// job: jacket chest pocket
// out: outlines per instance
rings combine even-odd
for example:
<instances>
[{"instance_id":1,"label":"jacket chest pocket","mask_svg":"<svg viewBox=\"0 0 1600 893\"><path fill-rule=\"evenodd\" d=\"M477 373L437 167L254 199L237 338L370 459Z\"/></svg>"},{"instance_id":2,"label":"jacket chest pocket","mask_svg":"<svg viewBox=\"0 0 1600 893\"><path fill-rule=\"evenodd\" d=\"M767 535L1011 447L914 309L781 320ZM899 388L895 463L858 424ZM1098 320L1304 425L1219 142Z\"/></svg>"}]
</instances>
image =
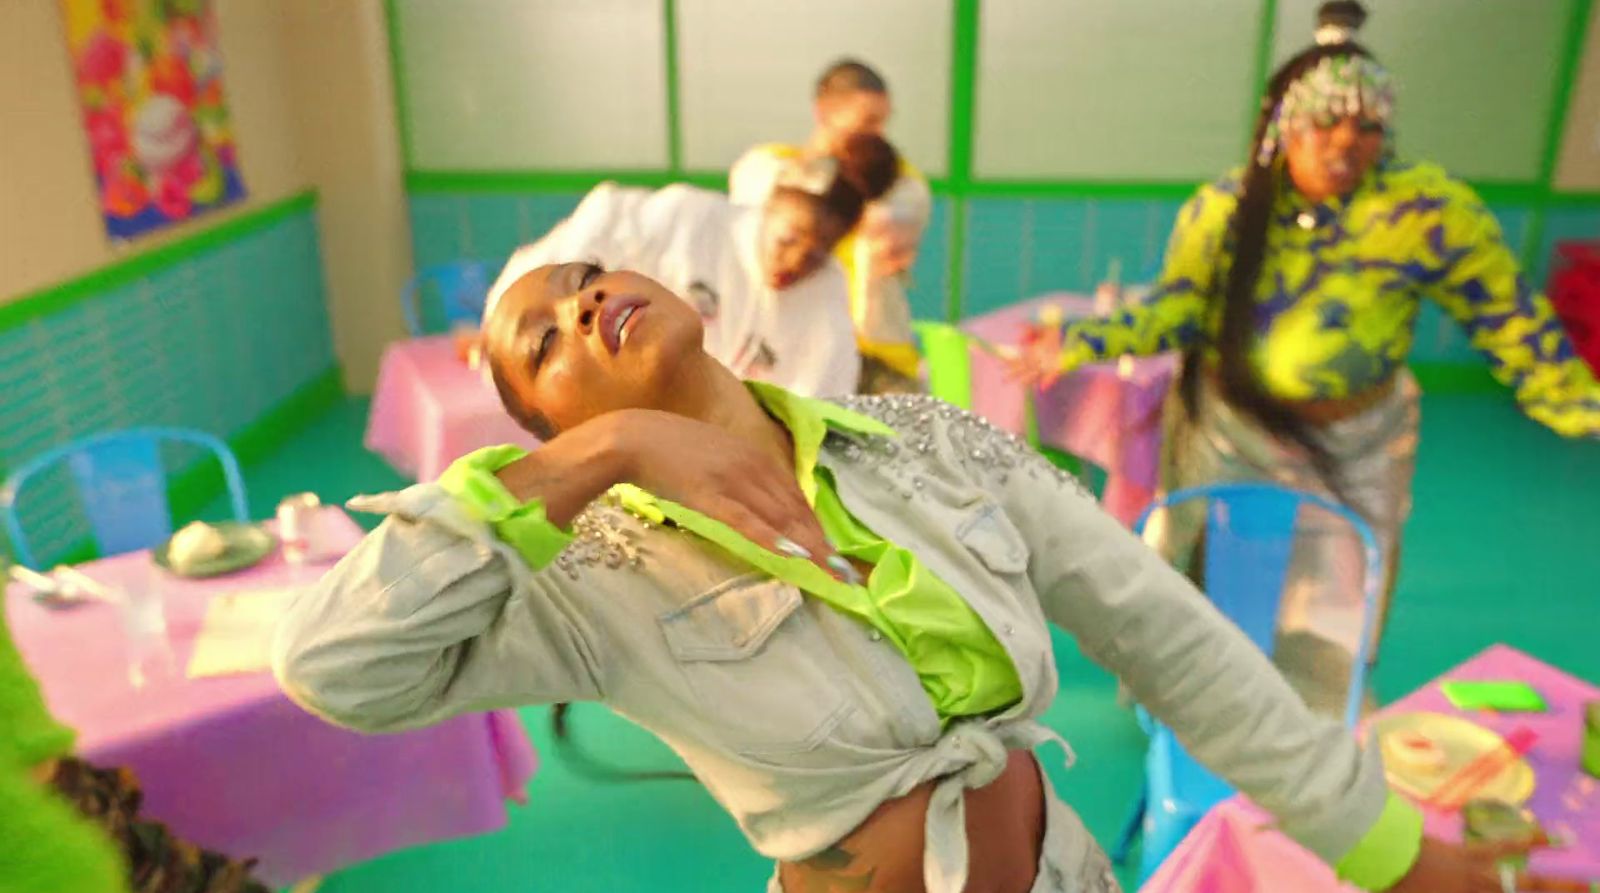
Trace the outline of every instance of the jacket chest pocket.
<instances>
[{"instance_id":1,"label":"jacket chest pocket","mask_svg":"<svg viewBox=\"0 0 1600 893\"><path fill-rule=\"evenodd\" d=\"M665 641L709 727L705 736L725 743L731 749L752 756L793 754L813 750L825 741L850 709L834 653L806 610L800 590L760 575L747 575L721 584L658 619Z\"/></svg>"},{"instance_id":2,"label":"jacket chest pocket","mask_svg":"<svg viewBox=\"0 0 1600 893\"><path fill-rule=\"evenodd\" d=\"M991 502L983 502L964 514L955 530L956 537L989 571L1001 575L1014 575L1026 572L1030 555L1022 536L1006 516L1000 506Z\"/></svg>"}]
</instances>

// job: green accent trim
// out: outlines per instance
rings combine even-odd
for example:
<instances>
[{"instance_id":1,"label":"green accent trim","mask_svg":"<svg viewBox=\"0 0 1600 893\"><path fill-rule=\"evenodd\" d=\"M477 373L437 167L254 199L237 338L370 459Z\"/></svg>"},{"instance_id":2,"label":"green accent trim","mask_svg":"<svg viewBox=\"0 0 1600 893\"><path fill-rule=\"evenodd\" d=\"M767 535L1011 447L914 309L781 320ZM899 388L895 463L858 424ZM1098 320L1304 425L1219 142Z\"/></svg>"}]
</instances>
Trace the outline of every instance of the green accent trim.
<instances>
[{"instance_id":1,"label":"green accent trim","mask_svg":"<svg viewBox=\"0 0 1600 893\"><path fill-rule=\"evenodd\" d=\"M1468 180L1468 185L1487 202L1507 204L1540 204L1548 198L1549 190L1541 183L1498 181Z\"/></svg>"},{"instance_id":2,"label":"green accent trim","mask_svg":"<svg viewBox=\"0 0 1600 893\"><path fill-rule=\"evenodd\" d=\"M387 39L391 81L395 110L396 126L401 147L403 167L408 170L415 162L415 155L402 56L402 34L398 6L399 0L384 0L384 12L387 29Z\"/></svg>"},{"instance_id":3,"label":"green accent trim","mask_svg":"<svg viewBox=\"0 0 1600 893\"><path fill-rule=\"evenodd\" d=\"M961 322L963 314L964 275L966 260L966 199L956 196L950 202L950 226L948 238L946 320L953 324Z\"/></svg>"},{"instance_id":4,"label":"green accent trim","mask_svg":"<svg viewBox=\"0 0 1600 893\"><path fill-rule=\"evenodd\" d=\"M973 178L974 119L976 96L977 62L980 21L979 0L953 0L952 22L951 105L949 115L948 180L957 193Z\"/></svg>"},{"instance_id":5,"label":"green accent trim","mask_svg":"<svg viewBox=\"0 0 1600 893\"><path fill-rule=\"evenodd\" d=\"M336 363L301 385L255 420L225 438L242 464L252 463L276 451L302 430L310 420L330 409L344 398L341 367Z\"/></svg>"},{"instance_id":6,"label":"green accent trim","mask_svg":"<svg viewBox=\"0 0 1600 893\"><path fill-rule=\"evenodd\" d=\"M631 186L659 187L682 182L713 189L725 189L726 173L683 172L675 173L663 170L567 171L473 171L413 170L404 175L407 191L415 193L472 193L525 191L584 192L601 182L612 181Z\"/></svg>"},{"instance_id":7,"label":"green accent trim","mask_svg":"<svg viewBox=\"0 0 1600 893\"><path fill-rule=\"evenodd\" d=\"M1409 363L1410 370L1424 392L1436 394L1478 394L1502 392L1507 389L1493 377L1486 364L1473 362L1424 361Z\"/></svg>"},{"instance_id":8,"label":"green accent trim","mask_svg":"<svg viewBox=\"0 0 1600 893\"><path fill-rule=\"evenodd\" d=\"M1600 191L1576 191L1574 192L1553 192L1547 197L1548 207L1586 207L1600 205Z\"/></svg>"},{"instance_id":9,"label":"green accent trim","mask_svg":"<svg viewBox=\"0 0 1600 893\"><path fill-rule=\"evenodd\" d=\"M1272 61L1277 21L1277 0L1263 0L1258 26L1256 50L1251 93L1247 105L1248 112L1247 128L1253 128L1267 84L1273 70Z\"/></svg>"},{"instance_id":10,"label":"green accent trim","mask_svg":"<svg viewBox=\"0 0 1600 893\"><path fill-rule=\"evenodd\" d=\"M1543 237L1548 209L1543 205L1538 205L1532 209L1527 227L1524 232L1523 243L1518 254L1521 272L1526 273L1534 267Z\"/></svg>"},{"instance_id":11,"label":"green accent trim","mask_svg":"<svg viewBox=\"0 0 1600 893\"><path fill-rule=\"evenodd\" d=\"M974 122L981 9L979 0L952 0L951 76L948 145L948 175L940 181L940 192L952 195L947 263L947 290L946 317L952 324L962 317L966 248L966 201L973 174Z\"/></svg>"},{"instance_id":12,"label":"green accent trim","mask_svg":"<svg viewBox=\"0 0 1600 893\"><path fill-rule=\"evenodd\" d=\"M1127 199L1186 199L1193 195L1201 181L1166 182L1033 180L984 179L968 182L961 194L969 197L990 198L1074 198Z\"/></svg>"},{"instance_id":13,"label":"green accent trim","mask_svg":"<svg viewBox=\"0 0 1600 893\"><path fill-rule=\"evenodd\" d=\"M1559 156L1572 94L1583 52L1593 0L1571 0L1564 42L1557 68L1552 106L1548 116L1546 136L1540 169L1540 182L1552 185Z\"/></svg>"},{"instance_id":14,"label":"green accent trim","mask_svg":"<svg viewBox=\"0 0 1600 893\"><path fill-rule=\"evenodd\" d=\"M539 191L584 191L603 181L613 181L628 185L659 187L681 182L711 189L725 189L724 171L616 170L525 170L410 170L404 178L408 191L422 193ZM989 198L1188 199L1203 181L1138 181L1021 179L969 179L959 183L953 177L929 178L929 187L935 195ZM1467 182L1488 202L1532 205L1544 202L1563 205L1600 204L1600 192L1550 192L1537 183L1475 180Z\"/></svg>"},{"instance_id":15,"label":"green accent trim","mask_svg":"<svg viewBox=\"0 0 1600 893\"><path fill-rule=\"evenodd\" d=\"M682 170L682 136L677 31L676 0L662 0L666 102L668 164L671 171L678 172Z\"/></svg>"},{"instance_id":16,"label":"green accent trim","mask_svg":"<svg viewBox=\"0 0 1600 893\"><path fill-rule=\"evenodd\" d=\"M0 306L0 331L34 319L59 312L104 292L152 275L166 268L185 261L314 208L317 200L315 190L307 190L293 196L247 211L203 230L107 265L74 279L24 294Z\"/></svg>"},{"instance_id":17,"label":"green accent trim","mask_svg":"<svg viewBox=\"0 0 1600 893\"><path fill-rule=\"evenodd\" d=\"M330 409L343 398L342 370L336 363L300 386L254 421L234 432L226 441L243 467L268 455L288 442L313 419ZM174 519L190 518L198 514L226 491L220 466L213 462L204 462L172 477L168 490L169 506Z\"/></svg>"}]
</instances>

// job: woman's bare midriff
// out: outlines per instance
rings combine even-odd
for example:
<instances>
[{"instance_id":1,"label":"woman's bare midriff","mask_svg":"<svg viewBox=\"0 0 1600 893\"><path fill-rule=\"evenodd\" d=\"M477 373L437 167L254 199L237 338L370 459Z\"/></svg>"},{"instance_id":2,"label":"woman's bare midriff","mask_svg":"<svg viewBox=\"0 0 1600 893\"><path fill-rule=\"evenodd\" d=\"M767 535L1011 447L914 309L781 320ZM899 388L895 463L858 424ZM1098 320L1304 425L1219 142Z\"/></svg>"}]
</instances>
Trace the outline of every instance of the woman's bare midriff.
<instances>
[{"instance_id":1,"label":"woman's bare midriff","mask_svg":"<svg viewBox=\"0 0 1600 893\"><path fill-rule=\"evenodd\" d=\"M920 786L905 796L882 804L859 827L828 849L804 861L781 864L780 877L786 893L924 893L923 870L925 816L936 779ZM1002 774L992 784L965 792L965 819L969 866L966 893L1025 893L1032 886L1039 862L1044 823L1044 805L1041 775L1035 758L1027 751L1013 751Z\"/></svg>"}]
</instances>

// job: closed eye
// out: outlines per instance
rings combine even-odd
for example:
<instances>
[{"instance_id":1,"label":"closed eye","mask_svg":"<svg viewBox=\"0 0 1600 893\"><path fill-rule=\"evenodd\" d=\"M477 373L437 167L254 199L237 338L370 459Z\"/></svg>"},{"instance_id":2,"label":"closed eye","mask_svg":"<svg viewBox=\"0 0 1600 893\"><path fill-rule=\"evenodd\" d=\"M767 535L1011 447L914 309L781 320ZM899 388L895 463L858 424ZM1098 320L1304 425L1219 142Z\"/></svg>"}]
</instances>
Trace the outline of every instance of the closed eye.
<instances>
[{"instance_id":1,"label":"closed eye","mask_svg":"<svg viewBox=\"0 0 1600 893\"><path fill-rule=\"evenodd\" d=\"M535 375L539 371L551 350L553 349L557 333L556 327L552 325L543 330L535 346L531 360L531 368Z\"/></svg>"},{"instance_id":2,"label":"closed eye","mask_svg":"<svg viewBox=\"0 0 1600 893\"><path fill-rule=\"evenodd\" d=\"M591 283L605 272L603 268L594 262L589 262L582 265L581 272L578 281L578 289L587 288Z\"/></svg>"}]
</instances>

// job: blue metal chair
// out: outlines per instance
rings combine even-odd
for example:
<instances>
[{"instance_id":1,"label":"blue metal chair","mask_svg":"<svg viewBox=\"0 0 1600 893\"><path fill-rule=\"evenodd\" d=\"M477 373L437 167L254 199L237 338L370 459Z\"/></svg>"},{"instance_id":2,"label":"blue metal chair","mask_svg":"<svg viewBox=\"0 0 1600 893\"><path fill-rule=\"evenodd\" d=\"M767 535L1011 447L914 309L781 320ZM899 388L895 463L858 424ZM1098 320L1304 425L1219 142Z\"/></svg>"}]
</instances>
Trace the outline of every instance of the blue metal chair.
<instances>
[{"instance_id":1,"label":"blue metal chair","mask_svg":"<svg viewBox=\"0 0 1600 893\"><path fill-rule=\"evenodd\" d=\"M230 496L234 520L249 519L244 482L235 456L221 440L204 432L166 428L136 428L86 437L49 450L15 469L0 490L0 512L16 561L26 566L40 569L18 512L18 503L30 480L65 462L100 555L111 555L153 547L172 534L167 474L162 457L163 443L187 443L209 452L220 465Z\"/></svg>"},{"instance_id":2,"label":"blue metal chair","mask_svg":"<svg viewBox=\"0 0 1600 893\"><path fill-rule=\"evenodd\" d=\"M1324 497L1271 484L1223 483L1178 490L1154 502L1137 521L1135 531L1142 534L1153 512L1193 500L1208 500L1204 545L1205 590L1212 602L1270 658L1275 646L1279 606L1293 548L1296 520L1302 506L1314 506L1345 520L1362 540L1365 556L1363 629L1358 651L1353 661L1345 719L1353 730L1360 716L1369 647L1383 575L1380 550L1370 525L1353 511ZM1140 708L1140 721L1152 738L1147 752L1145 789L1114 853L1118 862L1125 862L1135 837L1143 830L1144 843L1140 869L1141 882L1150 876L1210 807L1233 795L1232 788L1188 755L1167 728L1155 722Z\"/></svg>"},{"instance_id":3,"label":"blue metal chair","mask_svg":"<svg viewBox=\"0 0 1600 893\"><path fill-rule=\"evenodd\" d=\"M433 332L447 331L457 323L468 322L476 325L481 318L490 284L488 264L475 260L463 260L426 267L409 281L402 295L403 309L410 334L415 338Z\"/></svg>"}]
</instances>

